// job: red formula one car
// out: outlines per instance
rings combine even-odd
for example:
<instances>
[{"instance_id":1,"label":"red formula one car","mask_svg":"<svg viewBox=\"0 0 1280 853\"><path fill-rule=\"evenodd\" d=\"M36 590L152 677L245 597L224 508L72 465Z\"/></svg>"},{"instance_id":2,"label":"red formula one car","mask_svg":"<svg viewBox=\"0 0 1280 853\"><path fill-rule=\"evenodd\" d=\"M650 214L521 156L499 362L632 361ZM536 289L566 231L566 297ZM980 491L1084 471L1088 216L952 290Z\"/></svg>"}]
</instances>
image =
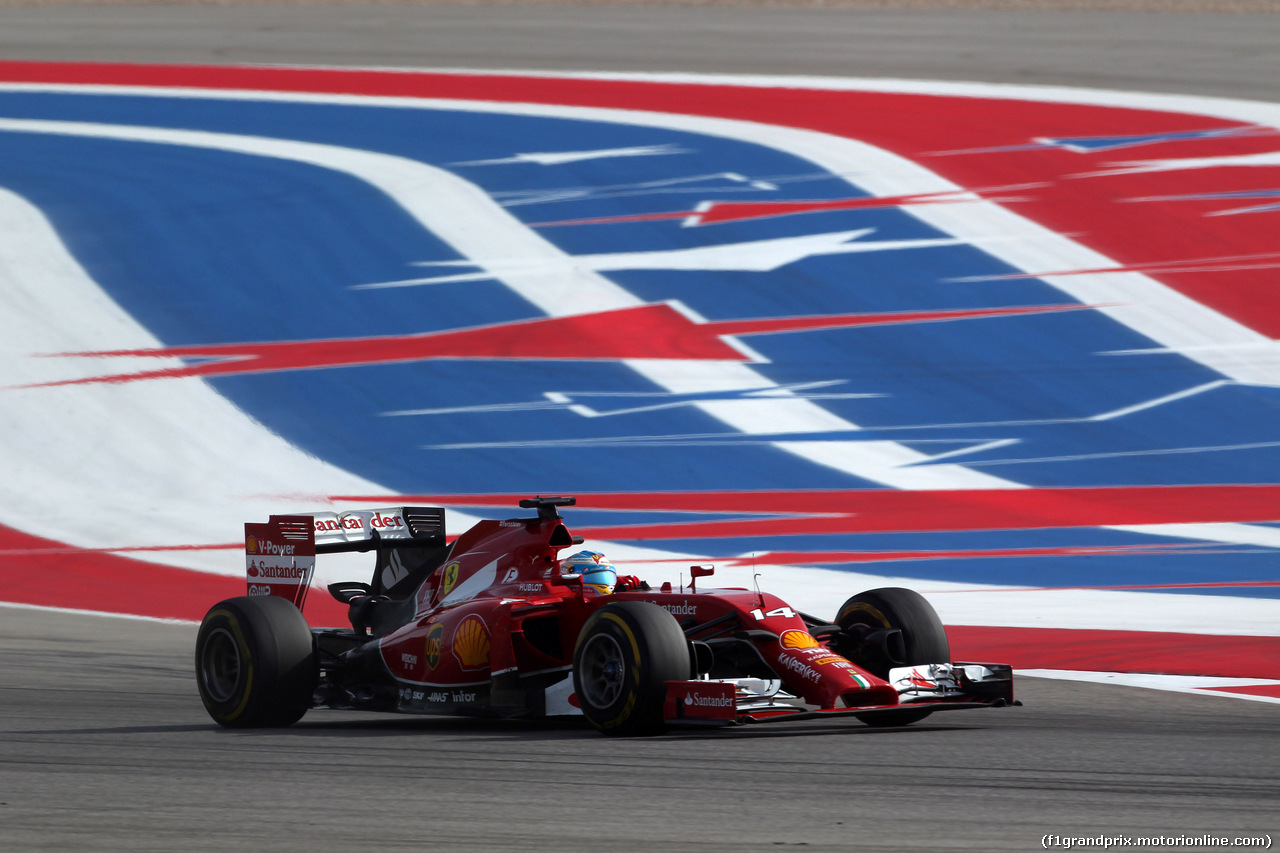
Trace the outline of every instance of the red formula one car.
<instances>
[{"instance_id":1,"label":"red formula one car","mask_svg":"<svg viewBox=\"0 0 1280 853\"><path fill-rule=\"evenodd\" d=\"M690 586L652 588L635 578L621 578L613 594L600 594L577 573L562 571L560 551L583 541L570 534L557 510L575 499L555 497L520 501L535 517L482 521L450 543L446 541L443 508L418 507L273 517L266 524L246 524L248 596L225 600L209 610L198 633L195 662L200 695L213 720L226 727L288 726L312 708L532 718L579 714L606 735L650 734L674 725L723 725L848 715L875 726L905 725L938 711L1014 705L1011 668L998 664L951 663L945 630L928 602L909 589L887 588L861 593L844 602L833 624L796 611L780 598L757 590L695 588L713 569L693 566ZM377 554L372 581L331 584L328 591L349 606L350 628L310 628L300 610L318 554L366 550Z\"/></svg>"}]
</instances>

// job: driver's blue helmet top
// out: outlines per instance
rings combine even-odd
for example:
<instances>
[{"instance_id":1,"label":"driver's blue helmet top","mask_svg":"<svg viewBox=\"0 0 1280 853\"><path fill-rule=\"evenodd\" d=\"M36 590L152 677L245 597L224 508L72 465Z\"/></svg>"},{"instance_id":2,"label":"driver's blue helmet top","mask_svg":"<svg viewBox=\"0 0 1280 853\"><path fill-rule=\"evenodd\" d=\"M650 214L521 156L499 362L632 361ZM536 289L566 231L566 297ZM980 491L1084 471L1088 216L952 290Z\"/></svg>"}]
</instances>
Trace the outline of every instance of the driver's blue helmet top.
<instances>
[{"instance_id":1,"label":"driver's blue helmet top","mask_svg":"<svg viewBox=\"0 0 1280 853\"><path fill-rule=\"evenodd\" d=\"M561 562L561 574L579 574L584 586L602 594L611 594L617 582L617 571L604 554L595 551L586 550L575 553Z\"/></svg>"}]
</instances>

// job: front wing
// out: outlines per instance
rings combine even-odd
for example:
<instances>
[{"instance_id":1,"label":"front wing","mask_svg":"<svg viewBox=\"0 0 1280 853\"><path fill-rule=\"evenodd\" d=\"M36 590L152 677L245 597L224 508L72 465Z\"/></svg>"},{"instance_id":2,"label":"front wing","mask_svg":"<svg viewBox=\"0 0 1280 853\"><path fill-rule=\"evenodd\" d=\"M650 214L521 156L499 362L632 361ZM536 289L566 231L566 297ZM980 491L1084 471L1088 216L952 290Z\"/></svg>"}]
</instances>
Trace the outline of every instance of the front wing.
<instances>
[{"instance_id":1,"label":"front wing","mask_svg":"<svg viewBox=\"0 0 1280 853\"><path fill-rule=\"evenodd\" d=\"M779 680L744 679L668 681L663 717L669 725L702 726L733 725L833 717L853 716L868 722L879 716L886 722L906 712L932 712L1013 706L1022 704L1014 698L1012 668L1003 664L954 663L916 666L891 670L890 679L899 693L899 702L892 704L823 708L806 704L802 698L787 692Z\"/></svg>"}]
</instances>

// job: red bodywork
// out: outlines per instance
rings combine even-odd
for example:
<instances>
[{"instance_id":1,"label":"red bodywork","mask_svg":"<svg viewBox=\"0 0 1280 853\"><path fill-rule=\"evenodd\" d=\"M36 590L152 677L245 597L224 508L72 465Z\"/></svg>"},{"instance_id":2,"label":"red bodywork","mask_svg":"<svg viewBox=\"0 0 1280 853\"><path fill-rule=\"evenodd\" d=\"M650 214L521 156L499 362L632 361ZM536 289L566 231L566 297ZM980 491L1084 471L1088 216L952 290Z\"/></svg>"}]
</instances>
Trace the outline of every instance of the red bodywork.
<instances>
[{"instance_id":1,"label":"red bodywork","mask_svg":"<svg viewBox=\"0 0 1280 853\"><path fill-rule=\"evenodd\" d=\"M669 683L665 714L669 721L745 722L801 712L837 712L899 705L899 695L894 686L855 665L810 632L812 623L775 595L742 589L630 589L603 596L560 574L559 553L576 542L557 513L540 511L538 518L481 521L454 541L439 564L429 570L408 599L379 605L400 607L406 621L376 637L360 624L354 629L313 629L325 673L315 707L368 708L415 713L456 713L533 716L573 713L572 670L575 646L584 623L600 607L616 601L647 601L670 612L692 644L735 639L749 642L765 665L802 707L740 713L725 697L734 695L733 683L703 679ZM388 550L413 547L412 542L373 538L375 547ZM313 532L300 551L326 553ZM293 585L270 590L295 600ZM273 516L272 524L297 519ZM711 573L701 568L694 577Z\"/></svg>"}]
</instances>

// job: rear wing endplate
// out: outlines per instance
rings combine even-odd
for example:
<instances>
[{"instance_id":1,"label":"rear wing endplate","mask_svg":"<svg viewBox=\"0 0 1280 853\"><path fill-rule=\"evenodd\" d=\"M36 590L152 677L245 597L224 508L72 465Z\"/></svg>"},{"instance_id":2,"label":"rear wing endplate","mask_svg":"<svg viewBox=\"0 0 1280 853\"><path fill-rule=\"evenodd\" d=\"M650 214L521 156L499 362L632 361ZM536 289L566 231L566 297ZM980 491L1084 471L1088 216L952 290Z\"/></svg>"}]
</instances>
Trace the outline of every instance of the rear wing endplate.
<instances>
[{"instance_id":1,"label":"rear wing endplate","mask_svg":"<svg viewBox=\"0 0 1280 853\"><path fill-rule=\"evenodd\" d=\"M245 523L246 569L249 596L276 596L289 599L301 610L315 568L316 544L311 517L306 516L272 516L266 524Z\"/></svg>"}]
</instances>

